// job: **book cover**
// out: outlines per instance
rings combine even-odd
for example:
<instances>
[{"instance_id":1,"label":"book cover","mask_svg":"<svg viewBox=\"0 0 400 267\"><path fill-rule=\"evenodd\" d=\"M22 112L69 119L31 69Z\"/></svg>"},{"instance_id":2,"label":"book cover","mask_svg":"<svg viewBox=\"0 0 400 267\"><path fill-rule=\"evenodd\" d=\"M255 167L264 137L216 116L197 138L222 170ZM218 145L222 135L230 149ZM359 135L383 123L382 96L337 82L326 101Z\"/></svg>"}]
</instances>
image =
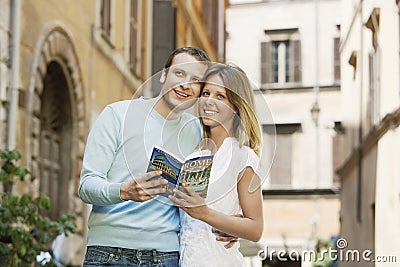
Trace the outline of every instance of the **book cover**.
<instances>
[{"instance_id":1,"label":"book cover","mask_svg":"<svg viewBox=\"0 0 400 267\"><path fill-rule=\"evenodd\" d=\"M182 186L182 183L184 182L189 186L195 190L198 194L204 198L206 198L210 175L212 166L213 156L201 156L203 157L198 157L187 160L182 166L181 171L179 182L179 190L185 192L185 190Z\"/></svg>"},{"instance_id":2,"label":"book cover","mask_svg":"<svg viewBox=\"0 0 400 267\"><path fill-rule=\"evenodd\" d=\"M169 182L166 186L167 191L160 195L167 197L172 194L172 189L179 187L181 191L185 192L185 188L181 187L183 181L184 182L191 187L204 198L206 197L213 159L212 155L198 157L187 159L186 161L182 161L170 153L159 147L154 147L152 153L148 167L148 172L156 170L162 171L161 176Z\"/></svg>"}]
</instances>

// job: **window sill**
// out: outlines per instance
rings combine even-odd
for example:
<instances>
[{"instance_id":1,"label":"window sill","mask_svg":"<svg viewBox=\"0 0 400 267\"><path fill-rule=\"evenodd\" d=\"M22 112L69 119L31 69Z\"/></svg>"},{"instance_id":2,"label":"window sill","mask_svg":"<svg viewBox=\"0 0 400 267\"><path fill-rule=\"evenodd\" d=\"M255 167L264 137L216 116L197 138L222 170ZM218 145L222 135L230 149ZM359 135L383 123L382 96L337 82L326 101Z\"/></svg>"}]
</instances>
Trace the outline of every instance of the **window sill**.
<instances>
[{"instance_id":1,"label":"window sill","mask_svg":"<svg viewBox=\"0 0 400 267\"><path fill-rule=\"evenodd\" d=\"M114 66L120 73L131 88L132 90L136 90L141 85L142 81L133 75L130 68L129 64L120 53L115 50L115 46L112 44L107 35L105 35L103 31L99 28L92 26L92 42L98 51L111 62Z\"/></svg>"},{"instance_id":2,"label":"window sill","mask_svg":"<svg viewBox=\"0 0 400 267\"><path fill-rule=\"evenodd\" d=\"M316 189L263 189L262 191L264 200L265 199L276 199L299 198L310 198L314 197L333 198L338 198L340 195L340 188L318 188L320 189L314 188Z\"/></svg>"},{"instance_id":3,"label":"window sill","mask_svg":"<svg viewBox=\"0 0 400 267\"><path fill-rule=\"evenodd\" d=\"M278 92L280 93L285 91L290 92L297 91L295 92L310 91L314 90L314 86L304 86L303 84L299 83L286 83L284 84L262 84L260 90L261 91ZM321 91L340 91L340 83L335 82L335 83L328 85L319 85L320 92Z\"/></svg>"},{"instance_id":4,"label":"window sill","mask_svg":"<svg viewBox=\"0 0 400 267\"><path fill-rule=\"evenodd\" d=\"M99 29L101 37L107 44L108 45L112 48L110 49L115 49L115 47L112 42L109 35L108 35L101 29Z\"/></svg>"}]
</instances>

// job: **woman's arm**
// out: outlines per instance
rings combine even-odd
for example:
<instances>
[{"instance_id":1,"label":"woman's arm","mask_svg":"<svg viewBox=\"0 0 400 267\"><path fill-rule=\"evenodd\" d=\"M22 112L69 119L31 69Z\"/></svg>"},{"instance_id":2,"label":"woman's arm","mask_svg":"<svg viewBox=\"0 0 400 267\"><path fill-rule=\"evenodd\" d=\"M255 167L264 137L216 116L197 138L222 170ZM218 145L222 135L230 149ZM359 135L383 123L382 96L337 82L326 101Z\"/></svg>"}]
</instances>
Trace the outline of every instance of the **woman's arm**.
<instances>
[{"instance_id":1,"label":"woman's arm","mask_svg":"<svg viewBox=\"0 0 400 267\"><path fill-rule=\"evenodd\" d=\"M192 217L203 221L223 232L235 236L256 242L261 238L263 227L262 200L261 187L253 187L255 179L259 185L260 183L260 179L254 172L252 168L246 167L240 175L237 187L238 189L239 200L243 213L243 218L227 215L208 207L205 203L204 199L199 196L191 187L185 187L189 194L189 196L178 190L175 190L177 196L183 198L183 200L170 195L170 199L179 206Z\"/></svg>"}]
</instances>

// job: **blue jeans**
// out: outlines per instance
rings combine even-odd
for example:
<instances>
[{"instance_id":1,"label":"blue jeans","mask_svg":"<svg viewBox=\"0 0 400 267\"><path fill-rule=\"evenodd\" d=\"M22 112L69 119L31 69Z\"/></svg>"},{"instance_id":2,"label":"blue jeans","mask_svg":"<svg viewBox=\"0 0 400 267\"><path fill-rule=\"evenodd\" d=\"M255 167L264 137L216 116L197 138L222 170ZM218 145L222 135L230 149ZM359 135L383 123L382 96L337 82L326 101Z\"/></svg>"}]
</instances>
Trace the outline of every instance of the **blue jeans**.
<instances>
[{"instance_id":1,"label":"blue jeans","mask_svg":"<svg viewBox=\"0 0 400 267\"><path fill-rule=\"evenodd\" d=\"M82 267L102 266L119 267L124 267L128 266L137 267L179 267L179 252L161 252L154 250L141 250L100 246L89 246L87 249L84 262Z\"/></svg>"}]
</instances>

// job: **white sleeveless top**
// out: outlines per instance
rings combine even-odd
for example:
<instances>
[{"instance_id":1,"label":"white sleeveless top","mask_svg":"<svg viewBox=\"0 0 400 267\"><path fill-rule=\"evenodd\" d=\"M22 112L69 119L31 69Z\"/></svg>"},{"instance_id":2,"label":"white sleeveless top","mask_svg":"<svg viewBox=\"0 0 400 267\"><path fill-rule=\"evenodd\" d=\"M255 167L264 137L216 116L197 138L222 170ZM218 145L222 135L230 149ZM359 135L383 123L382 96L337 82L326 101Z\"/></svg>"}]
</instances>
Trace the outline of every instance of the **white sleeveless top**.
<instances>
[{"instance_id":1,"label":"white sleeveless top","mask_svg":"<svg viewBox=\"0 0 400 267\"><path fill-rule=\"evenodd\" d=\"M206 202L209 207L225 214L232 215L242 213L239 201L237 189L237 182L238 176L248 165L257 173L259 163L259 159L252 149L246 146L240 147L237 138L226 138L223 143L214 156ZM245 260L239 251L239 245L238 241L231 249L225 249L225 242L216 241L216 237L212 232L212 227L205 222L192 218L180 209L180 221L181 225L180 236L180 266L185 267L205 267L216 266L220 267L246 266ZM212 153L208 150L201 150L193 153L190 157L194 157L200 155L209 155Z\"/></svg>"}]
</instances>

